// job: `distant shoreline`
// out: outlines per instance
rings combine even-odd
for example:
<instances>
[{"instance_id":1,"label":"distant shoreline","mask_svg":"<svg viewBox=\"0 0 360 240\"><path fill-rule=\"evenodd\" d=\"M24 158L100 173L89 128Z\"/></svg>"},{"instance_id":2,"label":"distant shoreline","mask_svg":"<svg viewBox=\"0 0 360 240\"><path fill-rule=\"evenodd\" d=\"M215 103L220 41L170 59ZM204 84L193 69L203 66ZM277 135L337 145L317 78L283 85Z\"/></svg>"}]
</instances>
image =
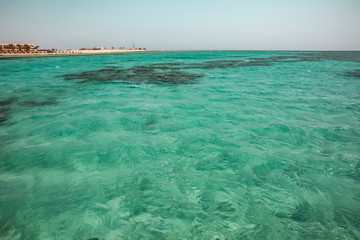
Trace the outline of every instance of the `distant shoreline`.
<instances>
[{"instance_id":1,"label":"distant shoreline","mask_svg":"<svg viewBox=\"0 0 360 240\"><path fill-rule=\"evenodd\" d=\"M46 52L26 53L0 53L0 57L9 57L38 56L54 56L73 55L87 55L106 54L127 53L144 52L148 52L148 50L128 49L130 50L110 49L107 49L103 50L68 50L52 52Z\"/></svg>"}]
</instances>

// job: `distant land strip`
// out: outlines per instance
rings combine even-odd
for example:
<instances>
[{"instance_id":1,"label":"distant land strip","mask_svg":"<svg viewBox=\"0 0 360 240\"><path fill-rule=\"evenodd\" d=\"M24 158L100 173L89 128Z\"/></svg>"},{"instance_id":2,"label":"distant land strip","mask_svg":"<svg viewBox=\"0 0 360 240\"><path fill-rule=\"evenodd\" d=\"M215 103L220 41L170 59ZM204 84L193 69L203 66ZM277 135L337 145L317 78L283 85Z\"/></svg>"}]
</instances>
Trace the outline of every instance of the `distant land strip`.
<instances>
[{"instance_id":1,"label":"distant land strip","mask_svg":"<svg viewBox=\"0 0 360 240\"><path fill-rule=\"evenodd\" d=\"M85 54L105 54L109 53L111 54L118 53L141 52L147 51L147 48L134 48L126 49L122 48L118 49L108 49L104 47L82 48L78 50L74 50L68 49L69 50L46 49L37 49L40 47L33 44L0 44L0 56L20 56L27 55L25 56L32 55L62 55Z\"/></svg>"}]
</instances>

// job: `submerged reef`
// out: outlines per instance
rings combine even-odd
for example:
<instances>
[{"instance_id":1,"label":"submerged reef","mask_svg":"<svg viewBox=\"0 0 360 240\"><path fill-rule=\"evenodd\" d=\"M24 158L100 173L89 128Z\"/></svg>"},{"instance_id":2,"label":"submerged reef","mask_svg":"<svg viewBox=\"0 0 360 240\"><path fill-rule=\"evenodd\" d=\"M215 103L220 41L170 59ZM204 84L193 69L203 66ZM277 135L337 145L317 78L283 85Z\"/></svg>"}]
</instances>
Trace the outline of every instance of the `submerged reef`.
<instances>
[{"instance_id":1,"label":"submerged reef","mask_svg":"<svg viewBox=\"0 0 360 240\"><path fill-rule=\"evenodd\" d=\"M347 72L344 74L342 75L346 77L358 78L360 79L360 69L358 70Z\"/></svg>"},{"instance_id":2,"label":"submerged reef","mask_svg":"<svg viewBox=\"0 0 360 240\"><path fill-rule=\"evenodd\" d=\"M33 100L28 100L23 102L23 105L29 107L37 107L51 105L57 104L58 102L54 100L39 101Z\"/></svg>"},{"instance_id":3,"label":"submerged reef","mask_svg":"<svg viewBox=\"0 0 360 240\"><path fill-rule=\"evenodd\" d=\"M14 104L12 103L18 100L15 98L9 98L1 101L0 102L0 124L6 121L10 118L10 115L8 111L11 109L11 105Z\"/></svg>"},{"instance_id":4,"label":"submerged reef","mask_svg":"<svg viewBox=\"0 0 360 240\"><path fill-rule=\"evenodd\" d=\"M58 102L54 100L49 100L41 101L33 100L19 101L19 99L15 98L7 98L9 99L1 100L0 103L0 124L5 122L9 120L10 118L10 114L9 112L12 107L13 103L18 101L19 102L18 104L27 107L40 107L44 106L57 104Z\"/></svg>"},{"instance_id":5,"label":"submerged reef","mask_svg":"<svg viewBox=\"0 0 360 240\"><path fill-rule=\"evenodd\" d=\"M241 67L260 66L269 66L272 64L271 63L263 59L256 59L252 60L224 60L208 61L204 63L201 67L202 68L211 68L209 69L216 68L224 68Z\"/></svg>"},{"instance_id":6,"label":"submerged reef","mask_svg":"<svg viewBox=\"0 0 360 240\"><path fill-rule=\"evenodd\" d=\"M190 84L195 82L197 78L204 76L201 74L196 74L176 71L160 72L155 71L157 67L149 66L138 66L127 69L117 68L109 68L72 74L68 74L63 76L67 80L73 80L77 79L82 80L83 83L90 82L123 82L137 84L169 84L173 85L184 84Z\"/></svg>"},{"instance_id":7,"label":"submerged reef","mask_svg":"<svg viewBox=\"0 0 360 240\"><path fill-rule=\"evenodd\" d=\"M228 56L239 58L237 59L216 60L197 63L184 63L180 62L172 63L157 63L149 65L131 67L126 69L111 65L117 63L105 63L106 67L103 69L70 74L62 75L66 80L82 80L82 83L93 82L122 82L136 84L157 84L162 85L167 84L174 85L195 83L197 79L203 76L202 74L189 73L181 71L187 69L220 69L229 68L252 67L264 67L273 65L275 63L281 63L302 62L311 61L309 62L330 60L337 61L349 61L360 62L360 52L318 52L298 53L294 54L289 52L278 56L272 56L265 58L253 58L243 59L244 56ZM346 73L346 76L357 77L360 75L359 71Z\"/></svg>"},{"instance_id":8,"label":"submerged reef","mask_svg":"<svg viewBox=\"0 0 360 240\"><path fill-rule=\"evenodd\" d=\"M343 61L360 62L360 52L358 51L330 51L328 52L313 52L300 54L298 55L301 59L303 61L322 61L326 60L339 61Z\"/></svg>"}]
</instances>

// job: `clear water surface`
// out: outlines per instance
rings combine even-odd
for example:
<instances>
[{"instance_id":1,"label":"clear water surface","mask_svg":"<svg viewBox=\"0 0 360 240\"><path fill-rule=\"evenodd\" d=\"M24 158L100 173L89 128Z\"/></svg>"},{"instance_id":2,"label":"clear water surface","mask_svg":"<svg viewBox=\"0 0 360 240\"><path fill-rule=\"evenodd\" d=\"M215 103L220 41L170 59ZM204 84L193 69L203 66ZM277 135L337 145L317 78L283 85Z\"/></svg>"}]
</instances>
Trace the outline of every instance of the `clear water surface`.
<instances>
[{"instance_id":1,"label":"clear water surface","mask_svg":"<svg viewBox=\"0 0 360 240\"><path fill-rule=\"evenodd\" d=\"M160 53L12 58L0 57L0 239L222 239L360 239L360 52L295 52L169 52Z\"/></svg>"}]
</instances>

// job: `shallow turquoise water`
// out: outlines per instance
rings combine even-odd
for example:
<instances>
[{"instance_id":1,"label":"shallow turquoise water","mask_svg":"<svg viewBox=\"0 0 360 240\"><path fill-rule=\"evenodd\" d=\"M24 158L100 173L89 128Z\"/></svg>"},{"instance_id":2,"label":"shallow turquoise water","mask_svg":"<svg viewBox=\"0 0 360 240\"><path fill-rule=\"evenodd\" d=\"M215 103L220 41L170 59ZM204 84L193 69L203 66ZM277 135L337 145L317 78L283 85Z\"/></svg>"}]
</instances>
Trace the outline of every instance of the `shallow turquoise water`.
<instances>
[{"instance_id":1,"label":"shallow turquoise water","mask_svg":"<svg viewBox=\"0 0 360 240\"><path fill-rule=\"evenodd\" d=\"M6 239L229 239L360 239L360 53L294 53L208 52L173 52L114 55L45 57L0 59L0 239Z\"/></svg>"}]
</instances>

